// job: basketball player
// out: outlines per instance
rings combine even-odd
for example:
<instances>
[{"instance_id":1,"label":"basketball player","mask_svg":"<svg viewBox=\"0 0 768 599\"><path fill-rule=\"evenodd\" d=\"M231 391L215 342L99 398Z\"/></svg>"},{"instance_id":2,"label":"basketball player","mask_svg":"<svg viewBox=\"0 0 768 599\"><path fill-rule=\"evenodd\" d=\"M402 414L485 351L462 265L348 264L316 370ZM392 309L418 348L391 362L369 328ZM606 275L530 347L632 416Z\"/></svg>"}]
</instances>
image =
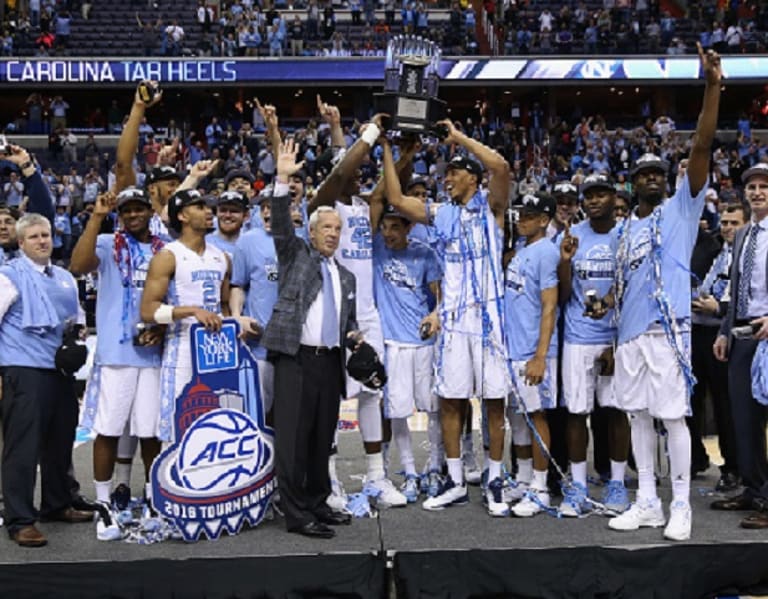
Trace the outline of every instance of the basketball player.
<instances>
[{"instance_id":1,"label":"basketball player","mask_svg":"<svg viewBox=\"0 0 768 599\"><path fill-rule=\"evenodd\" d=\"M98 197L91 217L73 251L70 269L75 275L98 271L99 286L96 307L97 344L93 370L86 389L82 425L96 433L93 451L94 482L97 502L110 507L118 440L126 429L131 435L140 439L145 470L145 489L148 497L150 468L161 447L156 437L159 414L160 365L163 330L159 327L140 329L139 305L151 257L164 246L163 241L149 232L149 223L153 210L148 194L143 190L129 186L116 196L116 206L124 228L113 234L99 234L103 220L111 213L114 195L109 192ZM113 540L122 536L118 526L101 518L97 524L97 539Z\"/></svg>"},{"instance_id":2,"label":"basketball player","mask_svg":"<svg viewBox=\"0 0 768 599\"><path fill-rule=\"evenodd\" d=\"M323 103L318 95L318 106L325 119L331 124L332 142L343 155L330 174L326 178L308 207L309 215L321 205L334 206L342 218L342 232L336 259L355 275L357 284L356 307L358 325L367 342L372 345L380 356L384 355L383 339L379 315L375 303L373 289L372 236L368 203L358 195L360 191L360 176L359 167L368 155L379 137L381 116L377 114L367 126L360 138L344 153L344 139L340 124L340 116L337 108ZM380 506L401 507L407 504L405 496L397 490L386 476L382 448L383 429L380 407L381 393L366 388L349 376L346 389L348 398L358 398L358 420L366 454L367 468L366 480L380 491L378 502ZM339 489L335 472L331 472L332 488ZM335 471L332 455L330 469Z\"/></svg>"},{"instance_id":3,"label":"basketball player","mask_svg":"<svg viewBox=\"0 0 768 599\"><path fill-rule=\"evenodd\" d=\"M169 226L180 235L177 241L170 243L151 260L141 304L142 321L168 326L165 340L161 374L161 408L158 437L162 441L173 441L175 400L192 377L192 360L189 333L193 322L200 322L209 331L220 330L223 314L228 316L229 283L231 267L229 258L223 251L205 241L206 234L212 225L212 212L202 195L194 190L184 190L172 195L168 206Z\"/></svg>"}]
</instances>

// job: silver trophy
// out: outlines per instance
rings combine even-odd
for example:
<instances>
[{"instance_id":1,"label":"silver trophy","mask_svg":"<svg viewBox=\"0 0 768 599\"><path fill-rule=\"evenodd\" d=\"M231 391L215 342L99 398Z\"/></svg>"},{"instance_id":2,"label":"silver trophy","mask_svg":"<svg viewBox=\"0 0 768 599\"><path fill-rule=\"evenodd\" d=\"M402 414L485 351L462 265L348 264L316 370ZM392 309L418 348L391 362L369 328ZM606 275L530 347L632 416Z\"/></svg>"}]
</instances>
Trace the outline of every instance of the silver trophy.
<instances>
[{"instance_id":1,"label":"silver trophy","mask_svg":"<svg viewBox=\"0 0 768 599\"><path fill-rule=\"evenodd\" d=\"M374 104L377 112L390 114L392 119L387 128L405 132L424 133L435 130L434 123L445 117L445 102L438 99L439 77L439 70L442 54L440 47L431 41L412 35L396 35L388 42L386 57L384 93L374 94Z\"/></svg>"}]
</instances>

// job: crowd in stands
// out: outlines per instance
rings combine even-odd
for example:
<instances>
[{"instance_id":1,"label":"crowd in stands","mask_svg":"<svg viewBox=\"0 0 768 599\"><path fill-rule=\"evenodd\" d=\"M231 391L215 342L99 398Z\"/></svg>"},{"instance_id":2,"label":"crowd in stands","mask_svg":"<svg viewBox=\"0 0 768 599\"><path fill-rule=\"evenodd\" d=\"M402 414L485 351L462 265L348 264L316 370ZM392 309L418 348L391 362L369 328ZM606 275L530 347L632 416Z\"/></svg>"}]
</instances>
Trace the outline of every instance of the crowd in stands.
<instances>
[{"instance_id":1,"label":"crowd in stands","mask_svg":"<svg viewBox=\"0 0 768 599\"><path fill-rule=\"evenodd\" d=\"M27 0L6 7L2 30L2 55L108 55L120 52L123 41L136 54L148 56L381 56L392 33L412 32L440 43L448 55L478 54L475 24L481 17L467 0L428 2L421 0L300 0L289 5L284 1L235 0L215 6L191 0L169 6L151 1L141 12L135 10L136 31L124 26L118 31L101 31L100 24L109 22L110 14L125 8L111 2L94 7L90 0L84 0L76 11L74 3L51 0ZM497 29L499 55L546 54L629 54L646 53L676 55L694 52L696 41L721 53L758 53L765 50L768 27L768 3L763 0L706 1L690 3L686 15L674 18L653 0L623 0L548 2L522 0L486 1L483 9ZM442 15L439 22L429 15L436 11Z\"/></svg>"},{"instance_id":2,"label":"crowd in stands","mask_svg":"<svg viewBox=\"0 0 768 599\"><path fill-rule=\"evenodd\" d=\"M611 173L618 179L617 188L632 193L628 175L631 164L644 153L652 152L671 162L670 189L674 189L678 163L690 150L691 136L676 132L675 122L668 115L650 116L633 128L609 127L602 115L585 116L575 120L547 114L535 103L526 118L527 127L516 120L501 121L487 118L487 106L481 105L480 112L456 121L456 126L473 138L498 150L511 165L510 201L537 190L551 190L557 181L569 180L577 184L591 173ZM98 137L88 133L82 141L68 126L66 100L57 95L46 108L51 123L32 120L36 112L30 109L28 126L50 130L48 151L36 157L44 167L44 178L56 200L62 233L60 241L64 259L75 243L97 195L111 186L114 180L113 153L100 145ZM226 121L213 117L198 130L184 132L172 118L167 124L142 122L135 168L141 185L144 174L156 165L163 146L173 143L178 144L176 167L185 171L201 160L220 159L220 179L228 171L247 169L253 173L256 194L272 183L276 167L270 142L264 135L264 124L256 107L251 121ZM736 137L731 141L714 141L712 188L718 195L713 196L711 226L717 227L716 207L718 199L723 205L741 200L740 174L758 162L768 162L768 140L754 136L751 129L762 124L759 113L743 113L738 119ZM305 162L306 187L310 194L332 167L329 134L327 124L312 118L304 126L291 131L300 146L300 155ZM431 198L444 200L443 175L454 150L435 139L426 139L414 157L413 173L426 180ZM381 148L376 147L362 165L362 191L372 191L381 169ZM23 208L23 199L14 187L14 171L5 168L0 183L0 204ZM120 132L122 114L115 102L103 119L112 133ZM358 138L360 122L354 121L344 125L344 137L349 146ZM40 104L43 98L36 94L28 98L28 107Z\"/></svg>"}]
</instances>

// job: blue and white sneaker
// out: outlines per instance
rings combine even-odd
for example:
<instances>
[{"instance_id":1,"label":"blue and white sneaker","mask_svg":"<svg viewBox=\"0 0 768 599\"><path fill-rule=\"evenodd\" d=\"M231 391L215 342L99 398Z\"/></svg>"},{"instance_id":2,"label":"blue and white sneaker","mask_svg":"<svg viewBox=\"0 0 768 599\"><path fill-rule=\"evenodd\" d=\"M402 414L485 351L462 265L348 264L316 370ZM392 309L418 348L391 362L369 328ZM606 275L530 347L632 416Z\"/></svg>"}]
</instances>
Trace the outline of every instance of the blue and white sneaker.
<instances>
[{"instance_id":1,"label":"blue and white sneaker","mask_svg":"<svg viewBox=\"0 0 768 599\"><path fill-rule=\"evenodd\" d=\"M125 534L116 516L113 512L111 506L105 502L96 501L94 504L96 508L94 515L96 522L97 539L101 541L109 541L120 540L124 538Z\"/></svg>"},{"instance_id":2,"label":"blue and white sneaker","mask_svg":"<svg viewBox=\"0 0 768 599\"><path fill-rule=\"evenodd\" d=\"M420 495L419 480L418 476L414 474L406 475L405 480L401 487L401 493L405 496L408 503L415 503Z\"/></svg>"},{"instance_id":3,"label":"blue and white sneaker","mask_svg":"<svg viewBox=\"0 0 768 599\"><path fill-rule=\"evenodd\" d=\"M564 481L561 485L563 495L563 499L558 511L563 517L577 517L584 514L592 509L588 494L587 488L580 483L574 482L569 484Z\"/></svg>"},{"instance_id":4,"label":"blue and white sneaker","mask_svg":"<svg viewBox=\"0 0 768 599\"><path fill-rule=\"evenodd\" d=\"M469 501L469 497L466 485L456 485L450 476L448 476L436 496L427 498L422 504L423 509L430 511L438 511L450 506L459 505L466 505Z\"/></svg>"},{"instance_id":5,"label":"blue and white sneaker","mask_svg":"<svg viewBox=\"0 0 768 599\"><path fill-rule=\"evenodd\" d=\"M529 483L518 481L509 477L503 489L503 498L506 503L514 503L521 500L529 489Z\"/></svg>"},{"instance_id":6,"label":"blue and white sneaker","mask_svg":"<svg viewBox=\"0 0 768 599\"><path fill-rule=\"evenodd\" d=\"M617 513L622 513L631 507L628 492L623 482L612 480L608 482L603 494L602 502L607 509Z\"/></svg>"},{"instance_id":7,"label":"blue and white sneaker","mask_svg":"<svg viewBox=\"0 0 768 599\"><path fill-rule=\"evenodd\" d=\"M422 492L431 497L435 497L439 494L444 482L443 477L438 470L432 469L422 479Z\"/></svg>"},{"instance_id":8,"label":"blue and white sneaker","mask_svg":"<svg viewBox=\"0 0 768 599\"><path fill-rule=\"evenodd\" d=\"M508 517L510 512L508 504L503 500L503 493L504 481L499 477L497 477L489 483L487 489L484 494L485 501L489 515L496 517Z\"/></svg>"},{"instance_id":9,"label":"blue and white sneaker","mask_svg":"<svg viewBox=\"0 0 768 599\"><path fill-rule=\"evenodd\" d=\"M550 496L548 490L539 490L530 488L522 499L512 509L512 513L517 517L531 517L550 507Z\"/></svg>"}]
</instances>

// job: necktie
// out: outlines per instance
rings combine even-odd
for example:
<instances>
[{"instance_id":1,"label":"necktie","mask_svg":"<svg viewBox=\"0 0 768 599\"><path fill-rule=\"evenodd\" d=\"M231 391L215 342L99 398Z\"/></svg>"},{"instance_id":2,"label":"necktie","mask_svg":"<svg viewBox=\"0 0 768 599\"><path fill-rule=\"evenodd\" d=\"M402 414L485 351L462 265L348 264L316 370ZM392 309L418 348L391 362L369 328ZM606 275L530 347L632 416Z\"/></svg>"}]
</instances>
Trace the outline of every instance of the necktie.
<instances>
[{"instance_id":1,"label":"necktie","mask_svg":"<svg viewBox=\"0 0 768 599\"><path fill-rule=\"evenodd\" d=\"M44 267L44 271L43 271L46 276L51 277L53 276L53 270L51 266L49 265Z\"/></svg>"},{"instance_id":2,"label":"necktie","mask_svg":"<svg viewBox=\"0 0 768 599\"><path fill-rule=\"evenodd\" d=\"M328 259L325 258L321 260L321 267L323 282L323 318L321 332L321 341L323 346L328 347L339 346L339 327L332 279L328 264Z\"/></svg>"},{"instance_id":3,"label":"necktie","mask_svg":"<svg viewBox=\"0 0 768 599\"><path fill-rule=\"evenodd\" d=\"M744 251L743 267L740 276L738 288L737 315L737 319L745 319L748 315L748 307L750 296L752 274L754 266L757 243L757 237L760 227L753 224L750 229L749 234Z\"/></svg>"}]
</instances>

